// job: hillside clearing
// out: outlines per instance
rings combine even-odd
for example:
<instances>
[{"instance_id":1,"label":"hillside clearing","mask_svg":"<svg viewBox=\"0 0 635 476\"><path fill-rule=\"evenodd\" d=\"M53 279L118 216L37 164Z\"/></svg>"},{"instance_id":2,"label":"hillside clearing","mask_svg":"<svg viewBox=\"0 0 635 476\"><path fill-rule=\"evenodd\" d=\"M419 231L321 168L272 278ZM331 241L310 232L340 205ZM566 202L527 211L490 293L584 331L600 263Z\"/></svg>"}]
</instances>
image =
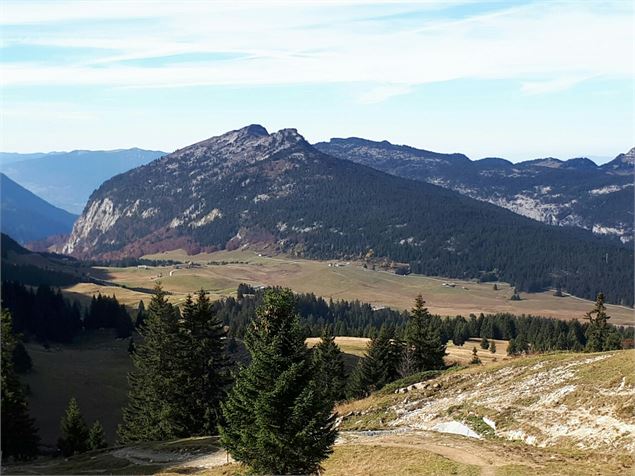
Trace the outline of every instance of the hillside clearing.
<instances>
[{"instance_id":1,"label":"hillside clearing","mask_svg":"<svg viewBox=\"0 0 635 476\"><path fill-rule=\"evenodd\" d=\"M447 347L447 355L445 360L448 365L454 364L454 363L463 365L469 363L472 357L472 350L475 346L478 352L478 356L483 364L488 364L503 360L510 360L507 356L507 351L508 341L491 339L489 340L496 342L497 352L493 354L487 350L480 348L480 339L470 339L462 346L455 346L452 342L448 342ZM370 339L357 337L335 337L335 341L340 348L344 353L362 357L365 353ZM320 342L320 337L311 337L306 339L307 344L310 348L316 345Z\"/></svg>"},{"instance_id":2,"label":"hillside clearing","mask_svg":"<svg viewBox=\"0 0 635 476\"><path fill-rule=\"evenodd\" d=\"M83 414L89 423L99 418L103 426L109 443L114 443L116 428L121 416L121 410L127 399L127 372L132 369L131 359L127 351L127 340L115 339L113 330L102 330L81 334L73 345L53 346L48 350L36 343L27 343L27 349L33 361L33 371L21 377L22 381L30 388L29 400L32 416L36 419L43 445L54 446L59 436L59 428L60 420L72 396L76 397Z\"/></svg>"},{"instance_id":3,"label":"hillside clearing","mask_svg":"<svg viewBox=\"0 0 635 476\"><path fill-rule=\"evenodd\" d=\"M346 415L341 428L359 430L389 429L402 431L417 430L435 430L450 422L463 423L484 438L496 438L523 442L532 446L628 453L635 451L635 360L635 350L596 354L576 354L560 353L516 359L487 366L476 366L443 375L421 385L409 386L405 393L377 394L356 402L342 404L338 409L339 415Z\"/></svg>"}]
</instances>

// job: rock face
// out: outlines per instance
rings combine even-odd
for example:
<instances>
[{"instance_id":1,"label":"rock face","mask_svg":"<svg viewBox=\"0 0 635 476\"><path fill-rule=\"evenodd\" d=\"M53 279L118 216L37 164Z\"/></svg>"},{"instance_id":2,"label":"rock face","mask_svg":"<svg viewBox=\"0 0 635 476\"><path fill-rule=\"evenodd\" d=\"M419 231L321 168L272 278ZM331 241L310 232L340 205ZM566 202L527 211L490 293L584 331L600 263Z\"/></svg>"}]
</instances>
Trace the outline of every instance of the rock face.
<instances>
[{"instance_id":1,"label":"rock face","mask_svg":"<svg viewBox=\"0 0 635 476\"><path fill-rule=\"evenodd\" d=\"M402 271L454 277L496 277L512 283L522 290L534 290L556 284L571 293L594 297L589 281L604 291L613 302L632 302L632 251L618 244L597 240L590 233L549 227L505 210L432 184L401 178L346 160L337 159L312 147L295 129L286 129L270 134L262 127L254 125L191 145L107 181L93 193L63 250L77 257L115 258L183 248L190 252L231 249L250 244L292 254L321 259L371 257L391 262ZM631 266L611 267L608 273L599 265L609 252L611 259ZM459 155L450 159L469 163L469 159ZM443 161L437 161L439 169L446 167Z\"/></svg>"},{"instance_id":2,"label":"rock face","mask_svg":"<svg viewBox=\"0 0 635 476\"><path fill-rule=\"evenodd\" d=\"M465 195L503 207L521 215L552 225L581 227L599 234L619 237L625 243L633 240L633 177L635 158L635 148L604 165L598 166L589 159L579 158L563 161L552 158L540 159L514 164L501 158L488 158L476 161L472 161L462 154L444 154L397 145L354 138L332 140L314 145L320 150L331 155L366 165L391 174L423 181L454 190Z\"/></svg>"},{"instance_id":3,"label":"rock face","mask_svg":"<svg viewBox=\"0 0 635 476\"><path fill-rule=\"evenodd\" d=\"M300 144L309 146L295 129L286 129L270 135L262 126L252 125L195 144L176 151L149 164L108 180L94 193L77 223L64 249L64 253L82 256L113 252L127 247L125 254L137 254L161 248L161 242L183 244L190 248L194 245L192 240L183 237L187 232L201 228L224 216L224 212L213 204L223 200L222 194L229 191L223 184L231 183L231 188L236 185L232 179L224 180L231 176L239 169L243 171L282 150L289 149ZM256 173L240 184L244 190L252 180L259 180ZM269 194L261 194L253 198L254 202L271 198ZM285 194L285 190L273 188L273 195ZM133 242L141 238L149 241L145 244Z\"/></svg>"}]
</instances>

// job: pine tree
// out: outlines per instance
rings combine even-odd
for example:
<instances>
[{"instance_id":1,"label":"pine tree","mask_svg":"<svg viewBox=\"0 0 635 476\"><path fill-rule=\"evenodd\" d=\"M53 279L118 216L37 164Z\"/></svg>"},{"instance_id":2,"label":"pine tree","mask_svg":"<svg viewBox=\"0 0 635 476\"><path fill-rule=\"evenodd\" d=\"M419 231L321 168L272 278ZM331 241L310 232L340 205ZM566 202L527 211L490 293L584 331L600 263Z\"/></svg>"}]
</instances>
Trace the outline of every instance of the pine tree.
<instances>
[{"instance_id":1,"label":"pine tree","mask_svg":"<svg viewBox=\"0 0 635 476\"><path fill-rule=\"evenodd\" d=\"M493 340L490 342L489 349L492 354L496 353L496 342Z\"/></svg>"},{"instance_id":2,"label":"pine tree","mask_svg":"<svg viewBox=\"0 0 635 476\"><path fill-rule=\"evenodd\" d=\"M405 343L411 354L414 364L415 371L419 372L427 370L440 369L445 366L443 359L446 354L446 347L441 339L439 327L432 322L432 317L425 306L425 302L420 294L415 298L415 305L411 312L406 329L406 334Z\"/></svg>"},{"instance_id":3,"label":"pine tree","mask_svg":"<svg viewBox=\"0 0 635 476\"><path fill-rule=\"evenodd\" d=\"M20 374L29 373L32 369L32 360L25 347L21 340L16 339L15 345L12 354L12 359L15 371Z\"/></svg>"},{"instance_id":4,"label":"pine tree","mask_svg":"<svg viewBox=\"0 0 635 476\"><path fill-rule=\"evenodd\" d=\"M343 355L334 338L327 327L322 334L320 343L313 349L313 360L315 368L315 378L321 388L323 388L328 397L335 402L341 400L345 397L346 377L344 367Z\"/></svg>"},{"instance_id":5,"label":"pine tree","mask_svg":"<svg viewBox=\"0 0 635 476\"><path fill-rule=\"evenodd\" d=\"M88 448L91 450L102 449L108 447L106 440L104 431L101 424L97 419L90 428L88 436Z\"/></svg>"},{"instance_id":6,"label":"pine tree","mask_svg":"<svg viewBox=\"0 0 635 476\"><path fill-rule=\"evenodd\" d=\"M399 371L403 352L403 345L396 335L393 326L382 326L378 336L371 340L365 355L359 362L351 377L347 394L353 398L365 396L376 390L380 389L388 383L400 377Z\"/></svg>"},{"instance_id":7,"label":"pine tree","mask_svg":"<svg viewBox=\"0 0 635 476\"><path fill-rule=\"evenodd\" d=\"M117 306L117 310L115 314L114 323L117 338L127 338L131 336L134 329L134 325L128 312L123 304ZM115 296L113 296L113 300L117 303Z\"/></svg>"},{"instance_id":8,"label":"pine tree","mask_svg":"<svg viewBox=\"0 0 635 476\"><path fill-rule=\"evenodd\" d=\"M319 463L329 455L337 433L334 427L333 402L325 397L323 390L312 376L313 368L309 352L305 344L294 305L294 296L290 290L275 289L266 291L263 303L245 338L245 343L252 357L250 365L240 371L227 400L222 404L223 420L219 428L222 444L235 459L248 465L255 473L276 474L296 474L313 473L319 468Z\"/></svg>"},{"instance_id":9,"label":"pine tree","mask_svg":"<svg viewBox=\"0 0 635 476\"><path fill-rule=\"evenodd\" d=\"M466 337L466 324L461 321L456 323L452 339L454 345L458 346L462 346L466 341L468 337Z\"/></svg>"},{"instance_id":10,"label":"pine tree","mask_svg":"<svg viewBox=\"0 0 635 476\"><path fill-rule=\"evenodd\" d=\"M138 305L137 312L135 320L135 327L138 328L142 327L144 324L146 316L145 306L143 301L141 300L140 300Z\"/></svg>"},{"instance_id":11,"label":"pine tree","mask_svg":"<svg viewBox=\"0 0 635 476\"><path fill-rule=\"evenodd\" d=\"M586 350L590 352L597 352L621 349L622 347L621 340L608 323L610 317L606 313L606 308L604 304L604 297L603 293L598 293L596 300L595 308L586 314L586 318L589 322L586 334L587 341Z\"/></svg>"},{"instance_id":12,"label":"pine tree","mask_svg":"<svg viewBox=\"0 0 635 476\"><path fill-rule=\"evenodd\" d=\"M230 364L226 354L225 345L226 334L222 321L215 315L210 301L205 291L200 290L194 303L189 295L183 308L179 332L184 333L184 339L181 339L181 352L177 352L177 364L180 368L179 375L177 400L172 404L179 409L179 424L184 430L184 436L195 436L215 434L217 430L220 402L224 397L230 382L229 368Z\"/></svg>"},{"instance_id":13,"label":"pine tree","mask_svg":"<svg viewBox=\"0 0 635 476\"><path fill-rule=\"evenodd\" d=\"M180 335L178 331L178 310L168 303L165 293L157 283L148 308L145 323L139 330L144 339L136 348L132 357L134 369L128 375L129 389L127 406L123 410L123 423L119 426L118 433L119 442L126 443L141 441L158 441L180 437L180 428L176 428L173 417L174 408L169 405L175 400L174 395L179 393L176 383L177 368L174 354L181 351L182 345L178 342Z\"/></svg>"},{"instance_id":14,"label":"pine tree","mask_svg":"<svg viewBox=\"0 0 635 476\"><path fill-rule=\"evenodd\" d=\"M488 339L486 337L482 337L481 341L480 342L480 346L481 348L486 350L490 347L490 343Z\"/></svg>"},{"instance_id":15,"label":"pine tree","mask_svg":"<svg viewBox=\"0 0 635 476\"><path fill-rule=\"evenodd\" d=\"M128 343L128 345L127 350L129 354L133 354L135 351L135 345L134 338L132 337L130 337Z\"/></svg>"},{"instance_id":16,"label":"pine tree","mask_svg":"<svg viewBox=\"0 0 635 476\"><path fill-rule=\"evenodd\" d=\"M518 354L518 350L516 344L516 340L513 338L509 341L507 349L507 354L511 356L514 356Z\"/></svg>"},{"instance_id":17,"label":"pine tree","mask_svg":"<svg viewBox=\"0 0 635 476\"><path fill-rule=\"evenodd\" d=\"M11 323L11 317L8 311L3 309L1 315L0 349L1 383L0 389L1 395L1 444L2 458L5 460L11 457L17 460L26 460L34 458L37 454L39 439L34 420L30 418L28 405L23 389L17 376L13 364L13 353L16 343L16 339L13 333Z\"/></svg>"},{"instance_id":18,"label":"pine tree","mask_svg":"<svg viewBox=\"0 0 635 476\"><path fill-rule=\"evenodd\" d=\"M85 452L89 449L88 443L89 429L81 413L77 402L75 398L71 398L65 413L60 422L61 436L58 441L58 446L64 456L69 456Z\"/></svg>"},{"instance_id":19,"label":"pine tree","mask_svg":"<svg viewBox=\"0 0 635 476\"><path fill-rule=\"evenodd\" d=\"M472 352L472 357L470 361L470 364L480 364L481 362L480 358L479 358L477 353L477 349L474 345Z\"/></svg>"}]
</instances>

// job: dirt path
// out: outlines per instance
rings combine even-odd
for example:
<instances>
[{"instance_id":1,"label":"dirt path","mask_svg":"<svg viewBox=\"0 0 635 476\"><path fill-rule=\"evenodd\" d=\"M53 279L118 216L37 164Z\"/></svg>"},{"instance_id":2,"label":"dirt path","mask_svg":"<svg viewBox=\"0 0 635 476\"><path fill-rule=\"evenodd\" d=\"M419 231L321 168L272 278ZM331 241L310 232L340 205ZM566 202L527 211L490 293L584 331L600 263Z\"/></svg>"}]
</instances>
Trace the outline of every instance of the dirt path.
<instances>
[{"instance_id":1,"label":"dirt path","mask_svg":"<svg viewBox=\"0 0 635 476\"><path fill-rule=\"evenodd\" d=\"M133 464L141 465L154 464L169 464L172 466L164 468L168 473L172 467L206 469L223 465L233 460L224 449L217 449L213 452L204 454L178 453L167 451L150 450L138 448L123 448L113 452L112 456L126 460Z\"/></svg>"},{"instance_id":2,"label":"dirt path","mask_svg":"<svg viewBox=\"0 0 635 476\"><path fill-rule=\"evenodd\" d=\"M406 433L387 430L389 431L361 432L340 432L340 438L337 444L346 445L364 445L422 449L459 463L477 466L481 468L481 476L495 476L496 468L510 463L508 458L488 450L477 440L472 440L468 438L440 434L431 432L411 431Z\"/></svg>"}]
</instances>

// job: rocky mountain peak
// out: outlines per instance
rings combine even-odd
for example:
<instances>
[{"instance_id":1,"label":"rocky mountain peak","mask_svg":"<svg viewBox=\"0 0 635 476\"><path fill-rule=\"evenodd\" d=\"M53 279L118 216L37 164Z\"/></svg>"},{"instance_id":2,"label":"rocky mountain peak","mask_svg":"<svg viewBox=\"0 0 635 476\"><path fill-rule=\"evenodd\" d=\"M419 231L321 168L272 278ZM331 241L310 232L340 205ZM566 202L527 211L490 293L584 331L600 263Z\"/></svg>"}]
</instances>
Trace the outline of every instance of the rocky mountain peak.
<instances>
[{"instance_id":1,"label":"rocky mountain peak","mask_svg":"<svg viewBox=\"0 0 635 476\"><path fill-rule=\"evenodd\" d=\"M631 149L627 152L617 157L620 158L622 162L626 164L635 165L635 147Z\"/></svg>"},{"instance_id":2,"label":"rocky mountain peak","mask_svg":"<svg viewBox=\"0 0 635 476\"><path fill-rule=\"evenodd\" d=\"M602 168L612 171L615 173L622 174L626 173L631 174L635 165L635 147L629 150L628 152L620 154L613 160L603 165Z\"/></svg>"},{"instance_id":3,"label":"rocky mountain peak","mask_svg":"<svg viewBox=\"0 0 635 476\"><path fill-rule=\"evenodd\" d=\"M274 133L269 133L263 126L253 124L243 128L210 138L176 151L165 157L166 164L172 164L176 162L180 164L199 165L220 165L227 166L243 164L250 164L266 158L282 150L301 144L309 145L296 129L283 129Z\"/></svg>"}]
</instances>

